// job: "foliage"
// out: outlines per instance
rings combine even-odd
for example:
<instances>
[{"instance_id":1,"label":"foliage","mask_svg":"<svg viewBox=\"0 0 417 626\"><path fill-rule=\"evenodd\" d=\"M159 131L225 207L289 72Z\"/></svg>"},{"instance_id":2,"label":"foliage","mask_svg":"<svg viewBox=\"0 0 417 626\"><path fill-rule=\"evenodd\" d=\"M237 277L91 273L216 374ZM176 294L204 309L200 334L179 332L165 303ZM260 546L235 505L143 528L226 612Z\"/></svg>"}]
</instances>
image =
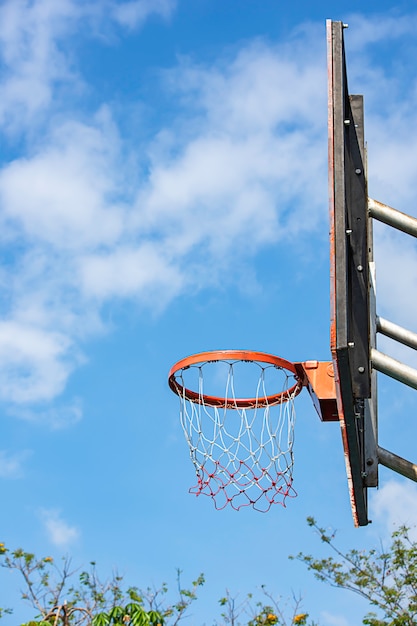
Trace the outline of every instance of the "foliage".
<instances>
[{"instance_id":1,"label":"foliage","mask_svg":"<svg viewBox=\"0 0 417 626\"><path fill-rule=\"evenodd\" d=\"M308 614L299 612L302 598L298 598L293 595L292 602L292 616L289 623L285 616L285 604L281 598L275 598L267 589L263 584L261 588L268 601L265 605L263 602L258 601L255 605L254 617L248 622L247 626L283 626L296 624L300 626L307 626L307 622ZM310 622L310 626L315 626L314 622ZM253 596L249 594L249 600Z\"/></svg>"},{"instance_id":2,"label":"foliage","mask_svg":"<svg viewBox=\"0 0 417 626\"><path fill-rule=\"evenodd\" d=\"M187 614L205 580L202 574L187 587L181 584L181 570L177 571L176 601L168 602L168 586L164 582L160 588L122 588L123 578L117 574L104 581L98 577L95 563L91 562L88 569L79 573L71 568L71 560L65 557L58 566L50 556L39 558L21 549L11 551L0 542L0 566L19 572L24 582L23 599L31 604L37 615L35 620L21 626L110 626L121 624L128 626L176 626ZM409 537L409 528L402 526L392 534L390 549L360 551L353 549L344 553L335 545L335 535L318 526L314 518L309 517L308 524L317 531L322 542L327 545L334 554L322 559L300 553L296 558L305 564L319 580L334 586L352 591L364 598L383 615L381 619L372 611L365 616L362 623L368 626L411 626L417 623L417 544ZM286 619L287 610L281 599L274 596L262 585L262 597L259 602L250 593L241 600L227 592L219 601L221 609L221 621L214 622L219 626L307 626L309 614L300 612L301 600L293 597L291 617ZM11 613L11 609L1 608L0 618Z\"/></svg>"},{"instance_id":3,"label":"foliage","mask_svg":"<svg viewBox=\"0 0 417 626\"><path fill-rule=\"evenodd\" d=\"M292 616L289 622L285 615L285 605L280 597L276 598L268 591L265 585L261 585L262 601L256 601L253 605L253 594L249 593L243 600L238 603L237 597L233 597L227 590L225 596L218 601L224 609L221 615L223 620L222 624L234 626L238 626L242 623L237 621L237 617L246 615L245 626L290 626L296 624L303 626L307 626L308 613L298 613L301 602L300 598L293 597L292 602ZM315 626L313 622L309 626Z\"/></svg>"},{"instance_id":4,"label":"foliage","mask_svg":"<svg viewBox=\"0 0 417 626\"><path fill-rule=\"evenodd\" d=\"M181 590L179 603L165 608L165 616L159 610L159 596L167 591L166 585L154 593L150 588L141 593L136 587L130 587L124 592L121 585L123 578L116 573L108 580L101 580L97 574L95 562L91 562L88 569L79 573L71 567L71 560L64 557L59 565L50 557L38 558L32 553L19 549L10 551L4 544L0 542L0 565L4 568L17 571L24 580L24 589L21 593L21 598L29 603L37 613L36 619L21 626L68 626L110 626L114 624L124 624L128 626L154 626L165 624L164 617L168 615L178 616L184 614L192 601L196 597L195 588L205 580L200 578L193 583L191 590ZM13 613L11 609L0 609L0 616Z\"/></svg>"},{"instance_id":5,"label":"foliage","mask_svg":"<svg viewBox=\"0 0 417 626\"><path fill-rule=\"evenodd\" d=\"M88 569L80 572L72 568L70 559L65 558L58 564L49 556L39 559L33 554L20 549L11 551L0 542L0 566L19 573L25 582L21 597L32 606L37 615L34 620L21 626L113 626L120 624L127 626L175 626L189 614L189 610L205 580L202 574L188 586L184 587L181 580L181 571L177 570L176 600L168 602L168 586L164 583L158 588L144 588L130 587L124 590L122 576L115 574L108 580L101 580L97 574L95 562L91 562ZM287 620L281 607L281 598L276 598L262 585L262 601L255 601L252 593L239 600L228 592L219 602L222 611L219 625L238 626L274 626L307 625L307 613L299 613L300 599L293 598L292 616ZM11 613L11 609L2 609L0 616Z\"/></svg>"},{"instance_id":6,"label":"foliage","mask_svg":"<svg viewBox=\"0 0 417 626\"><path fill-rule=\"evenodd\" d=\"M410 539L408 527L402 526L392 533L392 542L389 549L362 551L353 549L344 553L337 548L334 542L335 534L330 534L318 526L314 518L309 517L306 522L318 532L322 542L328 545L336 556L319 559L300 553L296 558L305 564L318 580L329 583L333 586L353 591L368 601L373 606L380 610L384 617L380 620L374 612L367 613L362 623L371 626L414 626L417 622L417 543Z\"/></svg>"},{"instance_id":7,"label":"foliage","mask_svg":"<svg viewBox=\"0 0 417 626\"><path fill-rule=\"evenodd\" d=\"M160 613L153 611L146 611L139 603L130 603L124 607L118 606L113 607L108 613L102 612L93 617L91 622L92 626L110 626L119 624L123 624L127 626L162 626L163 622L163 618Z\"/></svg>"}]
</instances>

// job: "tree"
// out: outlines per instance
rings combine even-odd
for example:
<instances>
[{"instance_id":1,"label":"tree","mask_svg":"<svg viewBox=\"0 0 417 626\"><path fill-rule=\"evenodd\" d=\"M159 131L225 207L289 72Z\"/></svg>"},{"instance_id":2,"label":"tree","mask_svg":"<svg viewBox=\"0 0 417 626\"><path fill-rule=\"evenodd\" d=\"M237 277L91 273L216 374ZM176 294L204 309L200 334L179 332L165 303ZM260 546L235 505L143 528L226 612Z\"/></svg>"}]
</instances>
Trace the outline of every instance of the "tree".
<instances>
[{"instance_id":1,"label":"tree","mask_svg":"<svg viewBox=\"0 0 417 626\"><path fill-rule=\"evenodd\" d=\"M414 626L417 622L417 543L411 540L408 527L402 526L392 533L392 541L388 551L382 548L378 550L360 551L353 549L345 553L338 549L334 541L335 533L330 534L324 529L318 526L314 518L309 517L306 522L317 531L322 542L327 544L336 557L331 556L321 559L300 553L295 557L306 565L314 574L317 579L339 588L350 590L364 598L382 613L383 619L378 618L376 613L370 612L365 616L362 623L371 626Z\"/></svg>"},{"instance_id":2,"label":"tree","mask_svg":"<svg viewBox=\"0 0 417 626\"><path fill-rule=\"evenodd\" d=\"M197 598L198 589L206 582L202 573L190 585L183 587L181 579L181 571L177 569L177 583L176 596L173 602L168 601L168 586L164 583L158 588L145 588L129 587L124 590L122 576L114 573L109 580L99 579L94 561L90 563L88 569L79 572L72 568L70 558L63 558L58 564L49 556L40 558L22 549L10 550L0 542L0 566L21 575L24 585L21 598L30 604L36 614L35 619L21 626L112 626L120 623L126 626L177 626L189 612L190 607ZM293 598L293 610L290 618L286 618L281 607L281 598L275 598L265 587L261 586L261 600L256 600L251 593L239 600L228 592L219 602L222 611L221 620L213 622L219 626L289 626L295 624L307 626L307 613L300 612L301 600ZM0 609L0 616L12 613L11 609Z\"/></svg>"},{"instance_id":3,"label":"tree","mask_svg":"<svg viewBox=\"0 0 417 626\"><path fill-rule=\"evenodd\" d=\"M38 558L33 554L20 549L10 551L4 544L0 542L1 567L17 571L24 580L24 589L20 597L31 605L37 614L35 619L22 626L82 626L86 625L97 626L110 626L114 624L123 624L127 626L155 626L164 624L164 616L150 604L147 611L144 607L144 600L136 588L130 586L124 593L121 587L122 577L115 573L109 580L102 581L97 574L95 562L91 562L88 570L82 571L73 583L76 571L71 568L71 559L63 558L61 564L57 565L51 557ZM10 608L0 609L0 616L13 613ZM185 602L183 607L175 609L179 615L189 606ZM157 592L152 599L156 602Z\"/></svg>"},{"instance_id":4,"label":"tree","mask_svg":"<svg viewBox=\"0 0 417 626\"><path fill-rule=\"evenodd\" d=\"M301 600L293 595L291 616L288 620L285 615L286 611L282 608L283 602L281 597L276 598L268 591L265 585L261 585L261 589L262 593L261 600L254 600L254 595L250 593L238 603L236 597L232 597L228 589L225 596L218 601L224 609L221 615L222 619L222 624L233 626L238 626L242 623L236 620L244 614L249 618L249 622L245 620L246 626L288 626L292 625L307 626L308 622L308 613L300 612ZM314 622L310 622L310 626L315 626Z\"/></svg>"}]
</instances>

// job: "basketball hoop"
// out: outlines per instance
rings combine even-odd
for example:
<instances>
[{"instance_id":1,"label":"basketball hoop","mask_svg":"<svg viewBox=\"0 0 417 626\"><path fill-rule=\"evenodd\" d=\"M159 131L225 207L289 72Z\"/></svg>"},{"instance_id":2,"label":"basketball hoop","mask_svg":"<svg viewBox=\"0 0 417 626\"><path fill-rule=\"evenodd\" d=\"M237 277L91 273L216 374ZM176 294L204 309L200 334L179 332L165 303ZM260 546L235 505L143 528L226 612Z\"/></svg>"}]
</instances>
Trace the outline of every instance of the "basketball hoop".
<instances>
[{"instance_id":1,"label":"basketball hoop","mask_svg":"<svg viewBox=\"0 0 417 626\"><path fill-rule=\"evenodd\" d=\"M169 375L169 386L180 398L180 418L197 476L197 484L189 490L191 494L212 496L216 509L224 509L229 503L236 511L247 505L265 513L275 503L285 506L285 498L297 496L292 486L293 451L295 418L294 399L302 389L303 383L294 364L276 356L259 352L240 350L226 350L199 353L178 361L171 369ZM250 389L250 394L241 392Z\"/></svg>"}]
</instances>

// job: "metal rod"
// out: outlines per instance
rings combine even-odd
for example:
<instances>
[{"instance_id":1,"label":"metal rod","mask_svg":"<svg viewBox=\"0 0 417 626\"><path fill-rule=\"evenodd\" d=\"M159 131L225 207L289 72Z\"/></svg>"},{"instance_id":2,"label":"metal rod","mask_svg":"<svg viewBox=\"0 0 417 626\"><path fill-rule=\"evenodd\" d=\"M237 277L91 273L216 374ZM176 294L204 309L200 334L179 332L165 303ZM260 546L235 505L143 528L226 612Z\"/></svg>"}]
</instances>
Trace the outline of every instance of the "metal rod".
<instances>
[{"instance_id":1,"label":"metal rod","mask_svg":"<svg viewBox=\"0 0 417 626\"><path fill-rule=\"evenodd\" d=\"M404 364L397 360L375 349L371 349L371 365L377 370L417 390L417 370Z\"/></svg>"},{"instance_id":2,"label":"metal rod","mask_svg":"<svg viewBox=\"0 0 417 626\"><path fill-rule=\"evenodd\" d=\"M390 469L416 482L417 482L417 465L385 449L378 446L378 459L381 464Z\"/></svg>"},{"instance_id":3,"label":"metal rod","mask_svg":"<svg viewBox=\"0 0 417 626\"><path fill-rule=\"evenodd\" d=\"M378 332L407 346L414 349L417 349L417 334L378 316L377 317L377 332Z\"/></svg>"},{"instance_id":4,"label":"metal rod","mask_svg":"<svg viewBox=\"0 0 417 626\"><path fill-rule=\"evenodd\" d=\"M386 224L404 232L412 236L417 237L417 219L393 208L370 198L368 198L368 210L370 216Z\"/></svg>"}]
</instances>

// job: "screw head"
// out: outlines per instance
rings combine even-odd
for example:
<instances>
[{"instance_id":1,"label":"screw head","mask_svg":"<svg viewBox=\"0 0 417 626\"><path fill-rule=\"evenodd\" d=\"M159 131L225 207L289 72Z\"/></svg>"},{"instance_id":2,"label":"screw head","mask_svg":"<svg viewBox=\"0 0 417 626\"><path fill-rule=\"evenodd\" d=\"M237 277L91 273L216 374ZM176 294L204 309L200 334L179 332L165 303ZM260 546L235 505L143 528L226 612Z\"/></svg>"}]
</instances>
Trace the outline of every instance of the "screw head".
<instances>
[{"instance_id":1,"label":"screw head","mask_svg":"<svg viewBox=\"0 0 417 626\"><path fill-rule=\"evenodd\" d=\"M365 368L363 366L359 366L361 367L358 367L358 372L362 374L363 373L365 372Z\"/></svg>"}]
</instances>

